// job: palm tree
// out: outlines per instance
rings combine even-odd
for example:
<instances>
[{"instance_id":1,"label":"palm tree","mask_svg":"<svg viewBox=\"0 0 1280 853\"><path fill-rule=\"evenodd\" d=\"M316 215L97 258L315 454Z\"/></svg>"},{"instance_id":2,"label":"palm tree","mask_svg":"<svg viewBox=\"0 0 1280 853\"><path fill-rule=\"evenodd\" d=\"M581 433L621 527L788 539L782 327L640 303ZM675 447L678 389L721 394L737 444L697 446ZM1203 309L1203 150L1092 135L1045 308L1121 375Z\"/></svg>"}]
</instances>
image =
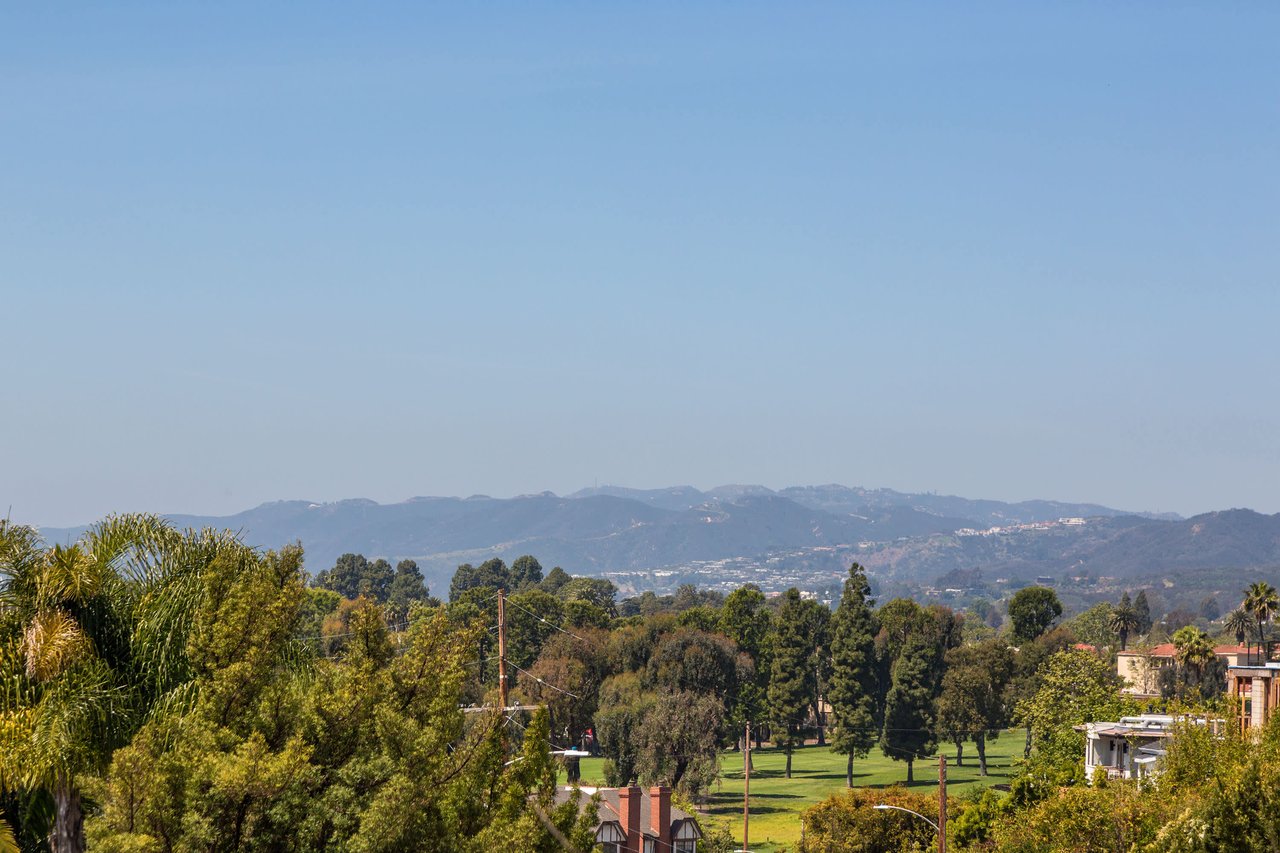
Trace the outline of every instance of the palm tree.
<instances>
[{"instance_id":1,"label":"palm tree","mask_svg":"<svg viewBox=\"0 0 1280 853\"><path fill-rule=\"evenodd\" d=\"M1245 610L1252 614L1256 622L1260 645L1265 660L1270 661L1270 652L1265 635L1265 623L1269 621L1280 607L1280 596L1274 587L1262 581L1252 583L1245 592L1245 596L1242 606Z\"/></svg>"},{"instance_id":2,"label":"palm tree","mask_svg":"<svg viewBox=\"0 0 1280 853\"><path fill-rule=\"evenodd\" d=\"M1202 680L1204 667L1216 657L1209 637L1202 629L1189 625L1178 629L1172 638L1176 649L1176 660L1179 665L1196 674L1195 684L1199 685Z\"/></svg>"},{"instance_id":3,"label":"palm tree","mask_svg":"<svg viewBox=\"0 0 1280 853\"><path fill-rule=\"evenodd\" d=\"M53 826L48 839L52 853L80 853L84 847L81 780L106 768L114 749L128 741L149 712L191 696L191 678L185 653L185 629L196 607L201 570L230 547L244 548L229 534L178 532L157 516L123 514L98 523L73 545L45 548L33 529L0 520L0 682L6 685L5 703L0 708L0 791L47 791L54 803Z\"/></svg>"},{"instance_id":4,"label":"palm tree","mask_svg":"<svg viewBox=\"0 0 1280 853\"><path fill-rule=\"evenodd\" d=\"M1127 602L1127 594L1120 604L1113 609L1109 621L1111 629L1119 635L1122 652L1126 649L1129 634L1138 630L1140 623L1139 616L1132 606Z\"/></svg>"},{"instance_id":5,"label":"palm tree","mask_svg":"<svg viewBox=\"0 0 1280 853\"><path fill-rule=\"evenodd\" d=\"M1224 618L1224 629L1235 636L1237 644L1244 643L1248 635L1248 631L1251 625L1250 613L1242 606L1234 609ZM1247 655L1249 650L1247 647Z\"/></svg>"}]
</instances>

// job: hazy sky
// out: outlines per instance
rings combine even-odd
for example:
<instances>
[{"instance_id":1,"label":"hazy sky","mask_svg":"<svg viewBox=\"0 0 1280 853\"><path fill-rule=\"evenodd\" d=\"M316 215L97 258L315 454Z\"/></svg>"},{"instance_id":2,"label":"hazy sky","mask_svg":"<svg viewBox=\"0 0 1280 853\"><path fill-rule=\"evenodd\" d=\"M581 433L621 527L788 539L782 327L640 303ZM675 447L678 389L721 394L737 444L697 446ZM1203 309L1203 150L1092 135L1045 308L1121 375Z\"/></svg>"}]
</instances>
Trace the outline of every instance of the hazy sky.
<instances>
[{"instance_id":1,"label":"hazy sky","mask_svg":"<svg viewBox=\"0 0 1280 853\"><path fill-rule=\"evenodd\" d=\"M760 4L756 3L278 4L23 4L0 16L0 353L4 366L0 500L18 521L49 525L85 522L113 510L226 513L271 500L575 490L594 481L635 486L841 483L1009 499L1044 497L1186 513L1233 506L1280 511L1280 5L1261 3Z\"/></svg>"}]
</instances>

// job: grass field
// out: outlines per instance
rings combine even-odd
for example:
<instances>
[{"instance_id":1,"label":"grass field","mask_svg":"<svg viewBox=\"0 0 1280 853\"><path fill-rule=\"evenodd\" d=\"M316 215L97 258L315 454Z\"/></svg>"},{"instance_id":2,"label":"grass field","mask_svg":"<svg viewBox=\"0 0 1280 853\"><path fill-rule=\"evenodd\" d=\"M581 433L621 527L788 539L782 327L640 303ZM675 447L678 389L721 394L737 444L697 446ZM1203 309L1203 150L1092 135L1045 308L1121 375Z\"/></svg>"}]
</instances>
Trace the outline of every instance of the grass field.
<instances>
[{"instance_id":1,"label":"grass field","mask_svg":"<svg viewBox=\"0 0 1280 853\"><path fill-rule=\"evenodd\" d=\"M809 806L845 789L845 757L831 752L829 748L810 745L793 751L792 779L784 778L785 754L770 747L753 751L753 770L751 776L751 850L767 853L783 845L793 848L800 836L800 813ZM1007 732L987 745L989 777L980 777L972 744L966 744L964 766L956 767L953 751L948 751L948 794L955 796L970 790L1009 782L1013 762L1021 757L1023 741L1020 732ZM721 777L705 812L699 816L704 825L727 827L741 841L743 780L741 753L727 751L721 755ZM887 758L876 748L865 758L854 761L854 784L859 787L882 787L905 783L907 765ZM937 788L937 758L916 761L914 791L923 792ZM582 759L582 784L603 784L601 759Z\"/></svg>"}]
</instances>

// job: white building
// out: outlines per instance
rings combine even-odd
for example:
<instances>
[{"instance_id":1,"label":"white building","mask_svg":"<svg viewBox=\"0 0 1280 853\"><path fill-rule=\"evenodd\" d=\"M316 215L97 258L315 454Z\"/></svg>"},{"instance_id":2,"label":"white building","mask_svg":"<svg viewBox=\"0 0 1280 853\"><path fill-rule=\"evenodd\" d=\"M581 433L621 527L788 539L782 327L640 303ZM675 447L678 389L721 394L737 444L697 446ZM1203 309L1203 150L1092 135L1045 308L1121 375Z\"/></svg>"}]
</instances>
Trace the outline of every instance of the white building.
<instances>
[{"instance_id":1,"label":"white building","mask_svg":"<svg viewBox=\"0 0 1280 853\"><path fill-rule=\"evenodd\" d=\"M1169 715L1144 714L1139 716L1123 717L1117 722L1092 722L1075 728L1086 733L1085 760L1086 778L1091 785L1096 773L1100 768L1108 779L1141 779L1157 774L1169 739L1173 737L1175 724L1180 722L1196 725L1213 725L1215 731L1221 731L1222 720L1209 721L1204 718L1176 717Z\"/></svg>"}]
</instances>

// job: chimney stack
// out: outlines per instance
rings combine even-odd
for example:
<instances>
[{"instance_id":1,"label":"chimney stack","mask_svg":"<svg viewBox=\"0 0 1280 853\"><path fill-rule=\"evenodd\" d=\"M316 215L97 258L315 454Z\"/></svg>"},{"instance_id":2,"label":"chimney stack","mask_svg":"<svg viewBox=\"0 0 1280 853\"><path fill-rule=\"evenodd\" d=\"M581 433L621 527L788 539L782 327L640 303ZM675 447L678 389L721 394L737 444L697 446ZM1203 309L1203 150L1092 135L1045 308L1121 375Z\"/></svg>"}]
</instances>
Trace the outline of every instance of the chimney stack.
<instances>
[{"instance_id":1,"label":"chimney stack","mask_svg":"<svg viewBox=\"0 0 1280 853\"><path fill-rule=\"evenodd\" d=\"M641 788L634 785L618 789L620 823L626 836L623 849L627 853L642 853L641 816L641 799L643 795Z\"/></svg>"},{"instance_id":2,"label":"chimney stack","mask_svg":"<svg viewBox=\"0 0 1280 853\"><path fill-rule=\"evenodd\" d=\"M659 839L658 849L664 851L672 850L671 823L671 787L658 785L650 787L650 829Z\"/></svg>"}]
</instances>

